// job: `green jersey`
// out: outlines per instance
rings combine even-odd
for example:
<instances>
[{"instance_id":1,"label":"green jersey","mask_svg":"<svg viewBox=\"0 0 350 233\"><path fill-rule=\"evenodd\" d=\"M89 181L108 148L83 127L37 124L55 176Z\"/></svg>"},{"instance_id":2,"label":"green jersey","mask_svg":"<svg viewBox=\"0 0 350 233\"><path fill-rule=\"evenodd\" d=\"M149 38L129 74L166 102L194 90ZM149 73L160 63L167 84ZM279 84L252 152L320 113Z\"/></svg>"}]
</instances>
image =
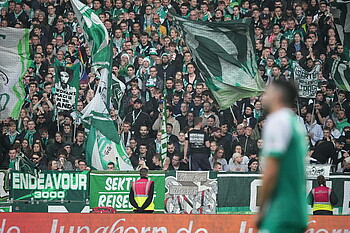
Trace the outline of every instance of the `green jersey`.
<instances>
[{"instance_id":1,"label":"green jersey","mask_svg":"<svg viewBox=\"0 0 350 233\"><path fill-rule=\"evenodd\" d=\"M307 151L304 128L295 115L290 109L285 108L271 114L267 119L266 125L263 132L263 139L264 145L262 155L266 157L270 156L279 160L279 174L277 180L275 189L272 194L267 206L261 228L263 232L301 232L307 227L307 203L306 199L305 158Z\"/></svg>"}]
</instances>

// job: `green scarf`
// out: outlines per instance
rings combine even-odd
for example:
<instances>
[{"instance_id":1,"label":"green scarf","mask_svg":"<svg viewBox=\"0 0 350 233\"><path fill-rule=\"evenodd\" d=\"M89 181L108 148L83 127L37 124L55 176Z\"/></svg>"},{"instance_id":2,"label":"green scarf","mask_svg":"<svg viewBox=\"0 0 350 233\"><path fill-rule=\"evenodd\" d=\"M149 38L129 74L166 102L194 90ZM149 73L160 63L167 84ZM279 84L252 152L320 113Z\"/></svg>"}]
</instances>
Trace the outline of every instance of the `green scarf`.
<instances>
[{"instance_id":1,"label":"green scarf","mask_svg":"<svg viewBox=\"0 0 350 233\"><path fill-rule=\"evenodd\" d=\"M29 145L33 145L34 140L33 142L34 136L33 136L36 132L36 130L32 131L34 132L27 131L25 136L24 139L27 139L29 141Z\"/></svg>"},{"instance_id":2,"label":"green scarf","mask_svg":"<svg viewBox=\"0 0 350 233\"><path fill-rule=\"evenodd\" d=\"M16 159L12 160L10 160L9 167L10 168L14 170L15 168Z\"/></svg>"}]
</instances>

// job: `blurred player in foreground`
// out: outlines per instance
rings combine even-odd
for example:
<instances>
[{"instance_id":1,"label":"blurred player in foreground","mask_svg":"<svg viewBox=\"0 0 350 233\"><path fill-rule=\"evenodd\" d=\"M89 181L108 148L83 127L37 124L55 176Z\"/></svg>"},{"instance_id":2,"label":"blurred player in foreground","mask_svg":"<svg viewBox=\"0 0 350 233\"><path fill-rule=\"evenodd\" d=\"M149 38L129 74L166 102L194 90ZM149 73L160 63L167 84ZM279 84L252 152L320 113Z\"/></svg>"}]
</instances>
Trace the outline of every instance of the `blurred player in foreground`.
<instances>
[{"instance_id":1,"label":"blurred player in foreground","mask_svg":"<svg viewBox=\"0 0 350 233\"><path fill-rule=\"evenodd\" d=\"M265 158L265 164L263 178L263 184L261 192L261 198L262 202L256 223L260 233L301 233L307 228L307 206L305 184L305 168L304 163L307 152L304 127L299 122L291 108L298 96L298 92L294 84L280 80L276 80L267 89L263 99L263 103L269 114L263 133L263 138L264 144L262 154Z\"/></svg>"}]
</instances>

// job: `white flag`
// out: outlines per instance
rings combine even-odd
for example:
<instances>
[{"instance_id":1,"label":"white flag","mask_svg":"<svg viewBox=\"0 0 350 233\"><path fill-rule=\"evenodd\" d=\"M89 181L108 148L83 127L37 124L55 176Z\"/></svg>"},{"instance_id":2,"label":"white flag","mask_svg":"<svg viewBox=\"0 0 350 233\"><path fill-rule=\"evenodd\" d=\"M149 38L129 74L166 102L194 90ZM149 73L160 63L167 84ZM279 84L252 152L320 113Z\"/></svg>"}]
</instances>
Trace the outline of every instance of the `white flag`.
<instances>
[{"instance_id":1,"label":"white flag","mask_svg":"<svg viewBox=\"0 0 350 233\"><path fill-rule=\"evenodd\" d=\"M22 78L26 71L28 66L29 56L29 29L21 29L6 27L0 27L0 120L3 120L10 116L15 119L18 119L20 110L24 102L24 99L26 95L22 82Z\"/></svg>"}]
</instances>

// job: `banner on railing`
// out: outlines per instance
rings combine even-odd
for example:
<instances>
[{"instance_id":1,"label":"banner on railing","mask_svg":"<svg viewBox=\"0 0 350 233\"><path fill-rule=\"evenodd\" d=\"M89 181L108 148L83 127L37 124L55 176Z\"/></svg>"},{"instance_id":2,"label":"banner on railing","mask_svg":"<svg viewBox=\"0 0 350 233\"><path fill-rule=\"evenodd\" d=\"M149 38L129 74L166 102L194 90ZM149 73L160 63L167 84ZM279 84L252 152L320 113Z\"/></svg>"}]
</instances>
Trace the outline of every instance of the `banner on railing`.
<instances>
[{"instance_id":1,"label":"banner on railing","mask_svg":"<svg viewBox=\"0 0 350 233\"><path fill-rule=\"evenodd\" d=\"M112 207L119 211L132 211L132 207L129 201L129 194L132 182L140 178L139 173L137 172L117 172L95 171L90 172L90 208L105 206L103 207ZM164 212L164 197L165 183L164 185L165 174L162 172L149 172L149 179L154 181L155 187L154 201L155 207L155 211L160 212Z\"/></svg>"},{"instance_id":2,"label":"banner on railing","mask_svg":"<svg viewBox=\"0 0 350 233\"><path fill-rule=\"evenodd\" d=\"M306 174L309 180L310 179L317 179L318 176L322 175L326 178L329 178L330 174L331 166L329 165L309 164L311 165L306 166Z\"/></svg>"},{"instance_id":3,"label":"banner on railing","mask_svg":"<svg viewBox=\"0 0 350 233\"><path fill-rule=\"evenodd\" d=\"M218 192L218 207L217 209L218 213L256 213L259 209L259 193L262 183L260 174L247 174L225 173L219 173L217 178L219 187ZM327 187L332 188L338 197L339 200L334 209L334 214L343 215L350 214L350 176L340 175L332 175L327 181ZM307 182L307 191L306 196L312 188L316 187L316 180L310 178ZM311 215L312 211L311 206L309 206L309 212Z\"/></svg>"},{"instance_id":4,"label":"banner on railing","mask_svg":"<svg viewBox=\"0 0 350 233\"><path fill-rule=\"evenodd\" d=\"M166 173L166 178L165 183L166 183L165 208L165 212L173 214L216 214L216 197L218 188L216 178L216 172L211 172L205 171L201 172L177 171L170 171Z\"/></svg>"},{"instance_id":5,"label":"banner on railing","mask_svg":"<svg viewBox=\"0 0 350 233\"><path fill-rule=\"evenodd\" d=\"M11 172L10 187L11 198L13 199L13 212L20 212L88 212L88 207L86 210L86 203L88 203L89 195L89 176L88 171L42 171L36 177L30 174L13 171Z\"/></svg>"}]
</instances>

